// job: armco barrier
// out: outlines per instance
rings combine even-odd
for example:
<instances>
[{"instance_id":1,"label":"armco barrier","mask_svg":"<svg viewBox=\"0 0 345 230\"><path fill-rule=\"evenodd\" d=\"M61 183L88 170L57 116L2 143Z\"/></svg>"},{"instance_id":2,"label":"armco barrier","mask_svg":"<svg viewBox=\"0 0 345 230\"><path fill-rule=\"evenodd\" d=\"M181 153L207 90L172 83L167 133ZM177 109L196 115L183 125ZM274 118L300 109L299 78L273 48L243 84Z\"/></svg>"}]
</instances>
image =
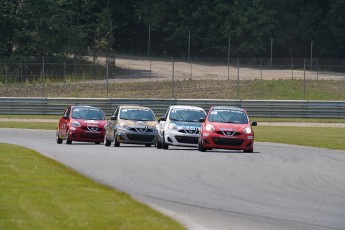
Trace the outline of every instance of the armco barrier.
<instances>
[{"instance_id":1,"label":"armco barrier","mask_svg":"<svg viewBox=\"0 0 345 230\"><path fill-rule=\"evenodd\" d=\"M133 104L147 106L153 109L157 116L162 116L166 110L170 105L191 105L203 107L207 111L211 106L220 105L235 106L245 108L248 112L250 116L257 117L276 117L309 118L345 118L345 101L319 101L297 100L231 100L197 99L138 99L118 98L114 99L110 98L20 98L0 97L0 114L42 115L60 115L67 106L73 104L79 104L96 106L102 108L108 117L118 105Z\"/></svg>"}]
</instances>

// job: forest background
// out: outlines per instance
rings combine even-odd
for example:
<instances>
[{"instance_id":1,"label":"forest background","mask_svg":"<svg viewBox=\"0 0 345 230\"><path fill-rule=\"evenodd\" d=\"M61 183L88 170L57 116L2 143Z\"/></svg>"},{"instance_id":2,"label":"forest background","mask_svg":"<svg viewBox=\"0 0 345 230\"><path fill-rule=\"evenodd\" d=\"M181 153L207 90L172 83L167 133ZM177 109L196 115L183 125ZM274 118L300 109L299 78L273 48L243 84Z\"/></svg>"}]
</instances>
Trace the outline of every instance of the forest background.
<instances>
[{"instance_id":1,"label":"forest background","mask_svg":"<svg viewBox=\"0 0 345 230\"><path fill-rule=\"evenodd\" d=\"M0 57L5 58L21 56L52 56L83 55L92 52L116 52L126 54L145 55L153 55L159 57L221 57L228 56L230 51L232 57L259 57L268 58L272 55L271 50L274 45L274 57L281 58L299 58L310 57L311 48L314 56L320 58L345 58L345 0L339 0L232 0L159 0L112 0L0 0ZM229 48L231 43L231 52Z\"/></svg>"}]
</instances>

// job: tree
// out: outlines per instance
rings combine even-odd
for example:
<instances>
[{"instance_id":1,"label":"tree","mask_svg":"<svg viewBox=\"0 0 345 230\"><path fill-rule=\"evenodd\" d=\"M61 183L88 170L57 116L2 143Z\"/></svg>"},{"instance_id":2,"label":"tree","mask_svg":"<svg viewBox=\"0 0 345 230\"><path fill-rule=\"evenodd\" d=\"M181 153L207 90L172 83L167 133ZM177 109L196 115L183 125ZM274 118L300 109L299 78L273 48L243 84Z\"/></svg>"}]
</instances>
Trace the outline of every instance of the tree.
<instances>
[{"instance_id":1,"label":"tree","mask_svg":"<svg viewBox=\"0 0 345 230\"><path fill-rule=\"evenodd\" d=\"M277 22L274 17L276 12L270 9L265 6L263 0L235 0L232 10L232 14L233 26L231 33L232 37L236 44L235 51L240 55L248 55L250 52L252 56L256 56L260 57L265 56L267 57L269 53L270 42L270 38L274 35L274 29L276 26Z\"/></svg>"},{"instance_id":2,"label":"tree","mask_svg":"<svg viewBox=\"0 0 345 230\"><path fill-rule=\"evenodd\" d=\"M16 21L16 17L14 17L15 11L16 6L14 2L10 1L1 1L0 4L0 56L4 55L7 56L11 54L13 46L12 43L12 39L13 33L17 23Z\"/></svg>"}]
</instances>

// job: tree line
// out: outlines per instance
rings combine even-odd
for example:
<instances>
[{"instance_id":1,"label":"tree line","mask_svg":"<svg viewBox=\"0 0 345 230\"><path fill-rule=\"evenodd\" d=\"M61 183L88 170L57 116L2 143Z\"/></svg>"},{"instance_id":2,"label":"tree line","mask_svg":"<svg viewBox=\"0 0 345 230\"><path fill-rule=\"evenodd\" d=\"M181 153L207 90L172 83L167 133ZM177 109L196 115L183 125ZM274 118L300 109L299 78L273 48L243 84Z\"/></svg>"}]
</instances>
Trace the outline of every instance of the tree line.
<instances>
[{"instance_id":1,"label":"tree line","mask_svg":"<svg viewBox=\"0 0 345 230\"><path fill-rule=\"evenodd\" d=\"M195 57L225 57L229 54L233 57L270 57L272 46L274 51L273 55L280 58L301 57L309 57L311 48L317 58L342 58L345 54L345 0L190 0L73 0L0 0L0 56L10 56L20 55L24 56L81 55L92 52L117 52L143 55L185 57L189 54Z\"/></svg>"}]
</instances>

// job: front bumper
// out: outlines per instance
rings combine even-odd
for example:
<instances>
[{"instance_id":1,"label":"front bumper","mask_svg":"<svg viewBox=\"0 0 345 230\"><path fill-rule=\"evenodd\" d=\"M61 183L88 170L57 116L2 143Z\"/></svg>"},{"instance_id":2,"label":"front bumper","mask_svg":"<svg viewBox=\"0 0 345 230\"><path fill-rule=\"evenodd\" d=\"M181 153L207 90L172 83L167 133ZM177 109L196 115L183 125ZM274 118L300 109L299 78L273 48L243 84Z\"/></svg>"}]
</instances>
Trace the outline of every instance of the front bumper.
<instances>
[{"instance_id":1,"label":"front bumper","mask_svg":"<svg viewBox=\"0 0 345 230\"><path fill-rule=\"evenodd\" d=\"M243 134L235 136L230 136L222 135L215 133L203 133L202 138L201 136L203 143L203 147L208 148L222 149L239 150L252 150L253 148L254 142L254 138L253 134Z\"/></svg>"},{"instance_id":2,"label":"front bumper","mask_svg":"<svg viewBox=\"0 0 345 230\"><path fill-rule=\"evenodd\" d=\"M131 129L127 129L123 130L124 129L119 129L117 132L116 137L117 135L117 141L121 143L136 144L155 144L157 139L158 131L152 129L152 130L148 132L144 132L132 131Z\"/></svg>"},{"instance_id":3,"label":"front bumper","mask_svg":"<svg viewBox=\"0 0 345 230\"><path fill-rule=\"evenodd\" d=\"M81 127L77 127L79 128L70 128L69 131L69 136L70 140L74 141L89 142L103 142L104 140L105 130L103 129L99 129L96 131L91 131Z\"/></svg>"},{"instance_id":4,"label":"front bumper","mask_svg":"<svg viewBox=\"0 0 345 230\"><path fill-rule=\"evenodd\" d=\"M192 134L188 134L184 132L172 130L166 130L164 134L164 140L166 144L171 145L179 146L192 147L197 147L199 136L199 132Z\"/></svg>"}]
</instances>

